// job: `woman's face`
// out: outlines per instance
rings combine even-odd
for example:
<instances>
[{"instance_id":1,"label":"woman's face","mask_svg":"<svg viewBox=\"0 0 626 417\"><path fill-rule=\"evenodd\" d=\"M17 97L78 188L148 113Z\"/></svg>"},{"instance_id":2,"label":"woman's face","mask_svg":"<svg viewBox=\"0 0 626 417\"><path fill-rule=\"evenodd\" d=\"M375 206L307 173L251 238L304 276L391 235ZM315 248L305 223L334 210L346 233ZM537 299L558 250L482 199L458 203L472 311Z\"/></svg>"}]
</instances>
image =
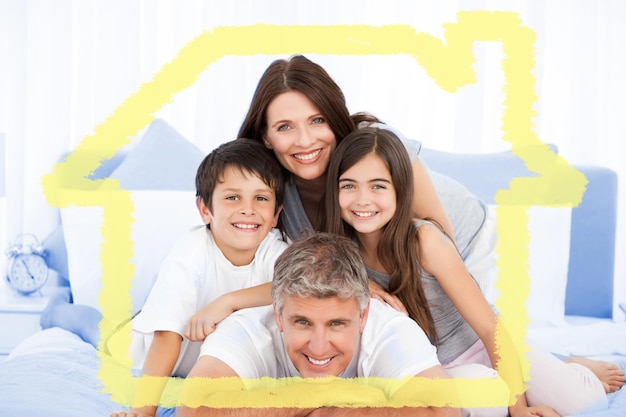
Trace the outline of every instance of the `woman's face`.
<instances>
[{"instance_id":1,"label":"woman's face","mask_svg":"<svg viewBox=\"0 0 626 417\"><path fill-rule=\"evenodd\" d=\"M268 148L273 150L280 163L289 171L296 176L306 180L314 180L324 175L328 166L331 154L336 146L336 138L325 118L314 104L303 94L297 91L289 91L279 95L269 105L267 111L267 130L264 136L264 143Z\"/></svg>"}]
</instances>

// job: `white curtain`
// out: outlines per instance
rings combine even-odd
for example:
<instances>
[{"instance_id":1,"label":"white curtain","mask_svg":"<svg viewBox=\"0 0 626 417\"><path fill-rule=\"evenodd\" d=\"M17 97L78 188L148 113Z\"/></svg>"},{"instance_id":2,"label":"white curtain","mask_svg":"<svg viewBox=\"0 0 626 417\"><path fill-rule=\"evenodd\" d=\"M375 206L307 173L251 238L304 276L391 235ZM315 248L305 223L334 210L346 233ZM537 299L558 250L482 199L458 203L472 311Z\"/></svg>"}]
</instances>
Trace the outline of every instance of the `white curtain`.
<instances>
[{"instance_id":1,"label":"white curtain","mask_svg":"<svg viewBox=\"0 0 626 417\"><path fill-rule=\"evenodd\" d=\"M6 137L0 189L6 192L0 196L0 247L4 247L19 233L34 233L43 240L58 224L58 210L48 205L41 188L41 177L143 84L147 82L192 39L216 27L262 24L301 25L361 24L370 25L407 25L442 39L446 23L456 23L459 11L513 11L536 35L536 75L535 131L542 141L555 144L569 163L607 166L617 171L620 179L620 215L617 234L616 294L620 302L626 298L626 262L620 254L626 253L626 219L623 214L626 203L626 104L626 46L626 3L621 0L517 0L513 1L365 0L267 1L241 0L0 0L0 130ZM501 128L503 75L500 67L503 54L500 42L477 42L474 47L477 82L452 93L442 90L409 55L367 56L307 55L325 67L343 89L351 111L370 111L426 146L437 149L464 152L484 152L508 149L510 145L501 139ZM278 56L259 55L247 56L228 56L209 66L191 87L179 93L156 113L207 153L220 142L234 138L257 81L265 67Z\"/></svg>"}]
</instances>

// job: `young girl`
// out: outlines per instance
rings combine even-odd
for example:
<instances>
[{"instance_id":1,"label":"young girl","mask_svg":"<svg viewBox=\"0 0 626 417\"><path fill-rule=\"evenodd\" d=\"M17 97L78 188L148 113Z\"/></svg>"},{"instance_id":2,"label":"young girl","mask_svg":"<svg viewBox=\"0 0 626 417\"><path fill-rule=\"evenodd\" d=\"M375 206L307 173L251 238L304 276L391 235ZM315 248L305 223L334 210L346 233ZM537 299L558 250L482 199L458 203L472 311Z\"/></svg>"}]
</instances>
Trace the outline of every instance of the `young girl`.
<instances>
[{"instance_id":1,"label":"young girl","mask_svg":"<svg viewBox=\"0 0 626 417\"><path fill-rule=\"evenodd\" d=\"M479 364L495 368L499 358L495 342L497 318L464 264L453 242L436 222L414 218L411 206L413 187L411 163L404 147L398 138L388 130L366 127L349 134L335 149L328 169L326 203L326 230L356 238L371 280L400 299L411 317L422 327L438 349L438 358L452 377L475 377L484 375L469 375L462 369L477 369L460 366L468 364ZM608 407L604 382L588 368L578 363L567 363L537 349L531 349L528 355L531 367L528 389L508 411L512 417L528 415L550 416L574 414ZM617 368L605 363L595 363L611 375L603 375L614 387L623 385L623 374ZM522 386L521 366L507 367L521 371L498 372L512 389ZM499 342L508 343L508 336L501 331Z\"/></svg>"}]
</instances>

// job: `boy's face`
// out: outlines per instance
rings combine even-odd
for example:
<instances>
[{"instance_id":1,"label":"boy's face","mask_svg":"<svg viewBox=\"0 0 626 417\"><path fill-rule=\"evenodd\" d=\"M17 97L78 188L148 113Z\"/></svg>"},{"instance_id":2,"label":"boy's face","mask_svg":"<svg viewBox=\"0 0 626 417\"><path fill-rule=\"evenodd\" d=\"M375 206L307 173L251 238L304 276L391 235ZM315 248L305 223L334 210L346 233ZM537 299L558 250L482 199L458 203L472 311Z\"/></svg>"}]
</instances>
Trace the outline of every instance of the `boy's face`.
<instances>
[{"instance_id":1,"label":"boy's face","mask_svg":"<svg viewBox=\"0 0 626 417\"><path fill-rule=\"evenodd\" d=\"M283 339L288 356L303 378L334 376L339 376L348 366L359 348L361 334L363 330L368 316L369 304L361 316L356 298L344 299L333 297L321 299L312 297L287 296L285 299L282 311L279 315L275 309L275 316L280 330L283 334Z\"/></svg>"},{"instance_id":2,"label":"boy's face","mask_svg":"<svg viewBox=\"0 0 626 417\"><path fill-rule=\"evenodd\" d=\"M237 266L249 264L253 259L257 248L272 228L276 226L280 210L275 212L276 203L275 192L257 176L249 173L244 173L234 167L227 167L223 175L222 181L217 183L212 196L212 210L208 209L200 199L198 205L201 216L205 223L210 225L212 235L218 246L230 262Z\"/></svg>"}]
</instances>

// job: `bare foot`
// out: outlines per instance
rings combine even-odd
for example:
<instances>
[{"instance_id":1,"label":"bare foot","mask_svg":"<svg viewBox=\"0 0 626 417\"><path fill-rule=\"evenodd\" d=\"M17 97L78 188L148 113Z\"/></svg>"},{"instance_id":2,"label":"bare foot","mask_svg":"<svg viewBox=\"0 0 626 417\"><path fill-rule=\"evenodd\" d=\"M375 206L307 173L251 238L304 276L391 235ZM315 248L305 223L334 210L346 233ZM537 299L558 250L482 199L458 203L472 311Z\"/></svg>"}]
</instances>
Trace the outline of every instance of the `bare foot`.
<instances>
[{"instance_id":1,"label":"bare foot","mask_svg":"<svg viewBox=\"0 0 626 417\"><path fill-rule=\"evenodd\" d=\"M62 287L58 289L51 295L49 300L40 317L40 325L42 329L45 329L56 326L56 322L57 312L65 306L71 304L71 291L69 287Z\"/></svg>"},{"instance_id":2,"label":"bare foot","mask_svg":"<svg viewBox=\"0 0 626 417\"><path fill-rule=\"evenodd\" d=\"M99 340L99 323L102 318L101 313L96 309L90 306L71 303L71 293L69 288L61 288L51 296L47 305L40 316L40 325L42 329L54 327L59 327L75 334L80 337L85 341L96 347Z\"/></svg>"},{"instance_id":3,"label":"bare foot","mask_svg":"<svg viewBox=\"0 0 626 417\"><path fill-rule=\"evenodd\" d=\"M608 362L595 360L584 357L577 357L572 357L566 360L566 362L573 363L577 363L590 369L598 378L602 383L607 393L615 392L621 388L625 383L626 379L624 371L620 369L617 365Z\"/></svg>"}]
</instances>

